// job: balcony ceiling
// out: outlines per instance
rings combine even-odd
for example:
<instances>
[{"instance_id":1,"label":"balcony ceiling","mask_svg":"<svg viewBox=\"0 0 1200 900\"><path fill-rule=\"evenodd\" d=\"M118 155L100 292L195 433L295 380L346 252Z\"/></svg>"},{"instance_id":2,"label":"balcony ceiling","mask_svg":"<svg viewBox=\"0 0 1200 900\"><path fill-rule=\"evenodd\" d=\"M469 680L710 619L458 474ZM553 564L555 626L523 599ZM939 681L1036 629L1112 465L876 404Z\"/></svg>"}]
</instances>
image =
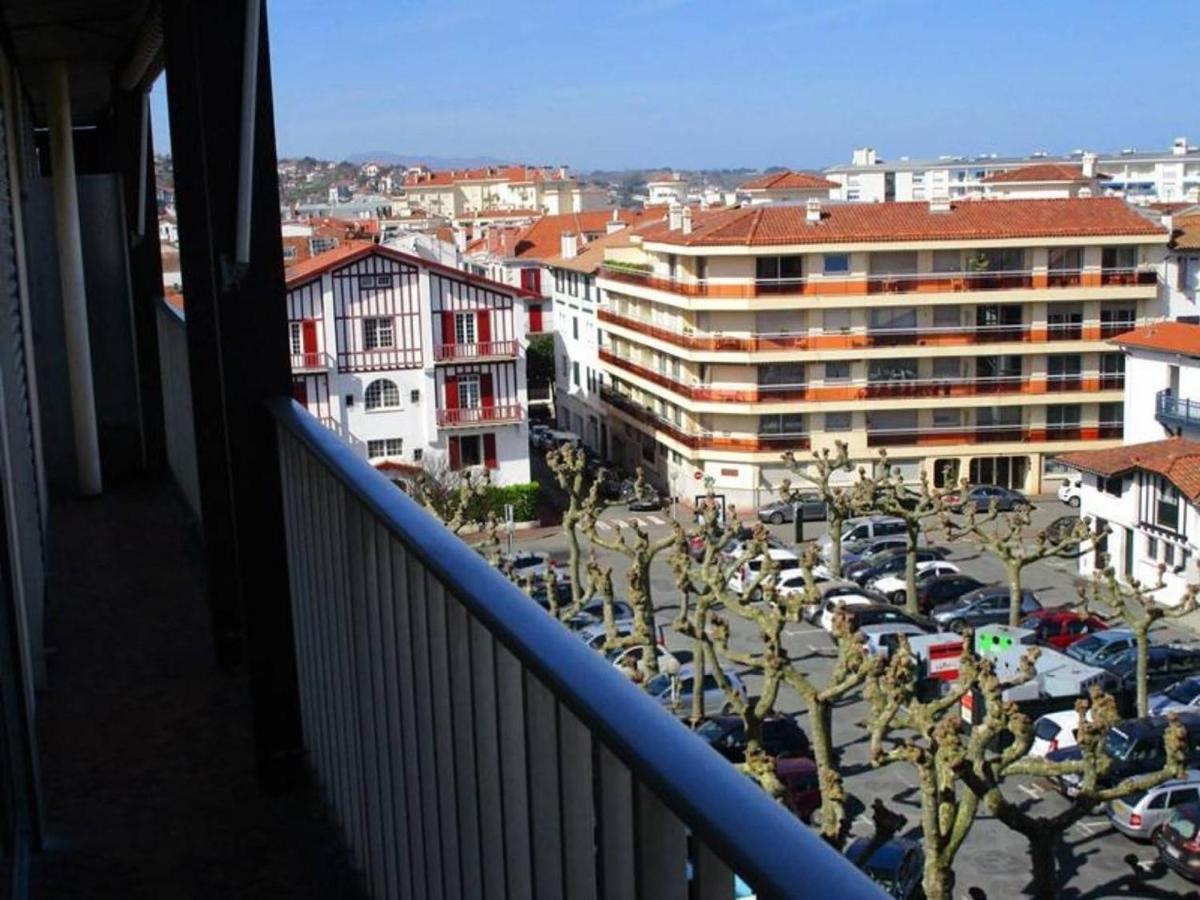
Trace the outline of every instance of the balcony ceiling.
<instances>
[{"instance_id":1,"label":"balcony ceiling","mask_svg":"<svg viewBox=\"0 0 1200 900\"><path fill-rule=\"evenodd\" d=\"M76 125L93 124L104 116L119 83L129 87L147 87L161 68L157 2L153 0L4 0L0 7L22 76L24 89L32 103L37 125L46 121L46 72L50 63L61 60L70 66L73 119Z\"/></svg>"}]
</instances>

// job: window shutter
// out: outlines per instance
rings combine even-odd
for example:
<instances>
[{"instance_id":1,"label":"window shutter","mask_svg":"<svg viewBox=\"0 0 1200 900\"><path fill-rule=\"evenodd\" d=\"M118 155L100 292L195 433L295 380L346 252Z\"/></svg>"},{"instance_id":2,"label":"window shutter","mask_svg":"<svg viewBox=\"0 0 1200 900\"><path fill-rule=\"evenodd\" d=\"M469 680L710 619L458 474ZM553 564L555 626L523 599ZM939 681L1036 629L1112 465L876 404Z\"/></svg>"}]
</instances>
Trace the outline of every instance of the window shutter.
<instances>
[{"instance_id":1,"label":"window shutter","mask_svg":"<svg viewBox=\"0 0 1200 900\"><path fill-rule=\"evenodd\" d=\"M490 313L485 310L476 312L477 328L477 341L481 344L486 344L491 342L491 330Z\"/></svg>"},{"instance_id":2,"label":"window shutter","mask_svg":"<svg viewBox=\"0 0 1200 900\"><path fill-rule=\"evenodd\" d=\"M441 319L442 332L441 343L444 345L452 345L456 343L455 332L455 320L453 312L441 312Z\"/></svg>"},{"instance_id":3,"label":"window shutter","mask_svg":"<svg viewBox=\"0 0 1200 900\"><path fill-rule=\"evenodd\" d=\"M461 469L460 439L456 436L448 437L448 444L449 466L451 470L456 471Z\"/></svg>"},{"instance_id":4,"label":"window shutter","mask_svg":"<svg viewBox=\"0 0 1200 900\"><path fill-rule=\"evenodd\" d=\"M541 304L533 304L529 306L529 331L535 333L540 333L543 329L543 312Z\"/></svg>"},{"instance_id":5,"label":"window shutter","mask_svg":"<svg viewBox=\"0 0 1200 900\"><path fill-rule=\"evenodd\" d=\"M458 384L458 380L457 376L447 376L444 383L445 397L444 404L444 408L449 409L456 409L459 407Z\"/></svg>"},{"instance_id":6,"label":"window shutter","mask_svg":"<svg viewBox=\"0 0 1200 900\"><path fill-rule=\"evenodd\" d=\"M496 439L495 434L483 434L484 455L485 467L489 469L498 469L498 464L496 449Z\"/></svg>"},{"instance_id":7,"label":"window shutter","mask_svg":"<svg viewBox=\"0 0 1200 900\"><path fill-rule=\"evenodd\" d=\"M313 354L317 353L317 334L316 321L311 319L307 319L302 322L302 349L305 354Z\"/></svg>"},{"instance_id":8,"label":"window shutter","mask_svg":"<svg viewBox=\"0 0 1200 900\"><path fill-rule=\"evenodd\" d=\"M494 406L493 377L491 373L485 373L480 375L480 389L482 404L483 408L490 408Z\"/></svg>"}]
</instances>

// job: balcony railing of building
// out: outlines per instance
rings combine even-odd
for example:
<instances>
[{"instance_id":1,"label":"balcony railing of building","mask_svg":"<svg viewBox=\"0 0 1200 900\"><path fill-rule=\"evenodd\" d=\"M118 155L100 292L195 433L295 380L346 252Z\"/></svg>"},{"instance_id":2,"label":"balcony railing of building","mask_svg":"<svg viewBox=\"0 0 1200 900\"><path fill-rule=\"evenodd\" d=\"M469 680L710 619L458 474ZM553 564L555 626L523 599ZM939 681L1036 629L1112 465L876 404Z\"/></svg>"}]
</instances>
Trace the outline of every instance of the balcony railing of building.
<instances>
[{"instance_id":1,"label":"balcony railing of building","mask_svg":"<svg viewBox=\"0 0 1200 900\"><path fill-rule=\"evenodd\" d=\"M303 352L290 354L292 372L314 372L327 371L333 367L333 359L330 354L322 352Z\"/></svg>"},{"instance_id":2,"label":"balcony railing of building","mask_svg":"<svg viewBox=\"0 0 1200 900\"><path fill-rule=\"evenodd\" d=\"M1043 343L1059 341L1103 340L1135 327L1135 321L1067 324L1036 324L914 327L910 328L873 328L826 333L798 332L771 332L736 334L675 329L601 308L597 310L598 320L690 350L701 351L763 352L797 350L801 351L855 349L904 346L956 346L997 343Z\"/></svg>"},{"instance_id":3,"label":"balcony railing of building","mask_svg":"<svg viewBox=\"0 0 1200 900\"><path fill-rule=\"evenodd\" d=\"M882 897L862 874L540 608L296 405L282 398L272 404L279 437L296 655L305 746L372 896L486 896L491 882L503 897L733 898L735 872L763 897Z\"/></svg>"},{"instance_id":4,"label":"balcony railing of building","mask_svg":"<svg viewBox=\"0 0 1200 900\"><path fill-rule=\"evenodd\" d=\"M1062 441L1087 441L1121 438L1122 428L1121 422L1101 422L1096 424L1056 424L1036 426L1021 424L996 424L965 426L932 426L918 428L867 428L867 443L869 447L954 445L989 443L1042 443Z\"/></svg>"},{"instance_id":5,"label":"balcony railing of building","mask_svg":"<svg viewBox=\"0 0 1200 900\"><path fill-rule=\"evenodd\" d=\"M634 363L603 348L598 355L600 360L695 402L750 403L844 402L872 399L985 396L1001 394L1035 395L1062 392L1086 392L1123 387L1124 374L1051 376L1035 378L1020 376L981 376L961 378L928 378L872 380L815 385L805 384L720 384L682 381L670 375Z\"/></svg>"},{"instance_id":6,"label":"balcony railing of building","mask_svg":"<svg viewBox=\"0 0 1200 900\"><path fill-rule=\"evenodd\" d=\"M191 511L199 519L201 514L199 477L193 414L193 405L187 344L187 328L183 312L163 300L157 307L157 330L167 464Z\"/></svg>"},{"instance_id":7,"label":"balcony railing of building","mask_svg":"<svg viewBox=\"0 0 1200 900\"><path fill-rule=\"evenodd\" d=\"M518 354L518 345L516 341L494 341L488 342L441 344L435 345L434 352L435 362L456 362L486 359L515 359Z\"/></svg>"},{"instance_id":8,"label":"balcony railing of building","mask_svg":"<svg viewBox=\"0 0 1200 900\"><path fill-rule=\"evenodd\" d=\"M493 406L463 407L437 410L437 427L447 428L464 427L474 427L493 424L508 424L520 422L523 418L523 408L518 404L501 404Z\"/></svg>"},{"instance_id":9,"label":"balcony railing of building","mask_svg":"<svg viewBox=\"0 0 1200 900\"><path fill-rule=\"evenodd\" d=\"M1156 398L1156 419L1165 426L1178 428L1183 427L1189 427L1200 428L1200 401L1190 400L1174 396L1169 389L1158 391Z\"/></svg>"},{"instance_id":10,"label":"balcony railing of building","mask_svg":"<svg viewBox=\"0 0 1200 900\"><path fill-rule=\"evenodd\" d=\"M666 278L622 267L603 266L599 277L612 281L660 290L684 296L716 298L747 298L782 295L857 295L923 293L956 293L1003 290L1157 285L1158 271L1152 267L1061 270L1029 269L987 272L904 273L868 275L855 274L786 278L746 278L735 282L706 279Z\"/></svg>"}]
</instances>

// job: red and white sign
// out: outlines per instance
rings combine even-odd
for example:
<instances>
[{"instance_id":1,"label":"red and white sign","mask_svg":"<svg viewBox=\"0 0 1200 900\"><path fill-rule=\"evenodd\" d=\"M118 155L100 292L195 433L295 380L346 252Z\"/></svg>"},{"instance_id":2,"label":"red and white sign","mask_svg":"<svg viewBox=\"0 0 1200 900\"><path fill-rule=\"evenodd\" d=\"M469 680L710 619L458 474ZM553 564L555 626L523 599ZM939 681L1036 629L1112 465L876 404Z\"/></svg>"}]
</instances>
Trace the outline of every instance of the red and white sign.
<instances>
[{"instance_id":1,"label":"red and white sign","mask_svg":"<svg viewBox=\"0 0 1200 900\"><path fill-rule=\"evenodd\" d=\"M954 638L944 643L929 645L926 672L928 677L944 681L953 681L958 677L959 663L962 650L962 638Z\"/></svg>"}]
</instances>

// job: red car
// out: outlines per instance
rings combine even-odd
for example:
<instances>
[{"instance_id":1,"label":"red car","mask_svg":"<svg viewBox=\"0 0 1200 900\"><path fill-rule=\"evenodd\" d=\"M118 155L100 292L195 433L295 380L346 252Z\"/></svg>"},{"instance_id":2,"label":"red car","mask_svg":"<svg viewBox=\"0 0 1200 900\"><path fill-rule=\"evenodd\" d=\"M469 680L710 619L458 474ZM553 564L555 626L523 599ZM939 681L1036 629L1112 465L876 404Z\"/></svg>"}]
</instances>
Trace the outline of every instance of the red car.
<instances>
[{"instance_id":1,"label":"red car","mask_svg":"<svg viewBox=\"0 0 1200 900\"><path fill-rule=\"evenodd\" d=\"M802 757L777 758L775 762L776 773L785 788L784 804L805 823L809 823L813 814L821 806L821 797L816 763L811 759Z\"/></svg>"},{"instance_id":2,"label":"red car","mask_svg":"<svg viewBox=\"0 0 1200 900\"><path fill-rule=\"evenodd\" d=\"M1042 609L1026 617L1021 623L1021 627L1036 631L1037 643L1061 650L1095 632L1107 630L1108 626L1104 621L1092 615L1085 615L1070 609Z\"/></svg>"}]
</instances>

